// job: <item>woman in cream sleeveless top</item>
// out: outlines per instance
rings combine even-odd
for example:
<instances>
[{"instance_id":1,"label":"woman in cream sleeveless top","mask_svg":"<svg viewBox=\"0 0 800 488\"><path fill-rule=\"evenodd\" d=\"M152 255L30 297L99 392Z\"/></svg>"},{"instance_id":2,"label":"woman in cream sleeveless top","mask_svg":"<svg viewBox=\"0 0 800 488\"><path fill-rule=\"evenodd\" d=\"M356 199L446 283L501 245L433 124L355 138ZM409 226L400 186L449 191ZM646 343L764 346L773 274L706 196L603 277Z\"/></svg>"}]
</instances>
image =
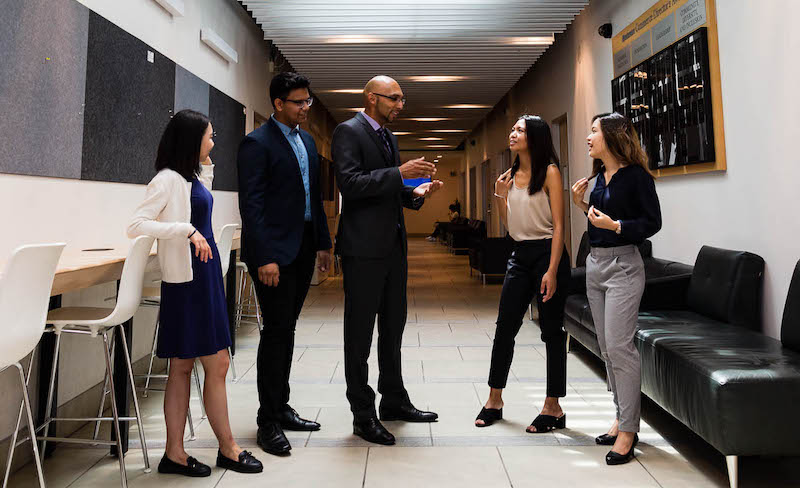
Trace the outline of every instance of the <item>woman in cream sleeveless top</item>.
<instances>
[{"instance_id":1,"label":"woman in cream sleeveless top","mask_svg":"<svg viewBox=\"0 0 800 488\"><path fill-rule=\"evenodd\" d=\"M550 200L546 192L542 190L530 195L527 187L523 188L518 188L514 178L508 191L506 202L507 224L509 234L513 240L517 242L549 239L553 239L553 218L550 206Z\"/></svg>"},{"instance_id":2,"label":"woman in cream sleeveless top","mask_svg":"<svg viewBox=\"0 0 800 488\"><path fill-rule=\"evenodd\" d=\"M514 242L514 251L509 259L501 296L489 376L490 395L475 422L476 427L485 427L503 418L502 392L506 385L514 352L515 339L531 301L535 298L539 312L539 324L546 347L547 373L546 397L543 409L526 430L529 434L549 432L566 426L566 418L558 399L566 395L566 333L563 327L565 292L570 275L569 260L564 244L564 205L561 176L548 124L539 117L525 115L516 122L509 137L509 148L517 154L513 167L497 179L495 193L501 218L505 223Z\"/></svg>"}]
</instances>

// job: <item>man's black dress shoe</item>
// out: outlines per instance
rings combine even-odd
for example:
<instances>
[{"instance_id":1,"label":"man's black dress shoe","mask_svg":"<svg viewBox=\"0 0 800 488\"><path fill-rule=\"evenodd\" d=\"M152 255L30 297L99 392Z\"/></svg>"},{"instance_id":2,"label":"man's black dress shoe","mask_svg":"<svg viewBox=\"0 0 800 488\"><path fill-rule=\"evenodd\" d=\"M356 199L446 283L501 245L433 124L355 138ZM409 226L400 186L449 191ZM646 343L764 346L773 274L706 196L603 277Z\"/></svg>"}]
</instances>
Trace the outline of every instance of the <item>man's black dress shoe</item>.
<instances>
[{"instance_id":1,"label":"man's black dress shoe","mask_svg":"<svg viewBox=\"0 0 800 488\"><path fill-rule=\"evenodd\" d=\"M318 431L321 427L319 423L301 418L295 410L288 406L280 415L280 424L283 430L298 431Z\"/></svg>"},{"instance_id":2,"label":"man's black dress shoe","mask_svg":"<svg viewBox=\"0 0 800 488\"><path fill-rule=\"evenodd\" d=\"M218 467L229 470L241 473L259 473L263 471L263 466L261 462L254 457L250 451L242 451L238 457L238 462L224 456L219 450L216 463Z\"/></svg>"},{"instance_id":3,"label":"man's black dress shoe","mask_svg":"<svg viewBox=\"0 0 800 488\"><path fill-rule=\"evenodd\" d=\"M164 474L177 474L189 477L208 477L211 473L211 468L207 465L201 463L191 456L187 460L187 466L175 462L169 459L165 453L160 462L158 468L158 472Z\"/></svg>"},{"instance_id":4,"label":"man's black dress shoe","mask_svg":"<svg viewBox=\"0 0 800 488\"><path fill-rule=\"evenodd\" d=\"M384 445L395 445L395 438L380 422L377 418L372 417L368 419L360 421L354 421L353 426L353 433L358 436L369 442Z\"/></svg>"},{"instance_id":5,"label":"man's black dress shoe","mask_svg":"<svg viewBox=\"0 0 800 488\"><path fill-rule=\"evenodd\" d=\"M606 461L607 465L619 465L627 463L632 460L635 456L635 448L639 441L638 434L635 434L634 440L629 451L625 454L620 454L612 450L607 453L606 457Z\"/></svg>"},{"instance_id":6,"label":"man's black dress shoe","mask_svg":"<svg viewBox=\"0 0 800 488\"><path fill-rule=\"evenodd\" d=\"M291 445L279 425L271 423L259 427L257 435L257 444L265 451L270 454L282 456L283 455L288 455L291 449Z\"/></svg>"},{"instance_id":7,"label":"man's black dress shoe","mask_svg":"<svg viewBox=\"0 0 800 488\"><path fill-rule=\"evenodd\" d=\"M381 405L379 409L380 415L380 419L384 421L392 421L421 422L436 422L439 415L433 412L421 411L414 407L411 403L398 406L386 407Z\"/></svg>"}]
</instances>

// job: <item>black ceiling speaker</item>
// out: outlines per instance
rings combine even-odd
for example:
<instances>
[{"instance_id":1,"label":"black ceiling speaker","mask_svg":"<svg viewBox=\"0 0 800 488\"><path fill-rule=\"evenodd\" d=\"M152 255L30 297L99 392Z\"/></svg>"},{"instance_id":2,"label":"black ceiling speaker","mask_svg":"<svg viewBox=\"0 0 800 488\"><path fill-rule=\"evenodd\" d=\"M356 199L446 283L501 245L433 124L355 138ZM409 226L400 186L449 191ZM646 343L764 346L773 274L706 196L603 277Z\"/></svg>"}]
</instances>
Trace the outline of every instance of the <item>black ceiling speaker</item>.
<instances>
[{"instance_id":1,"label":"black ceiling speaker","mask_svg":"<svg viewBox=\"0 0 800 488\"><path fill-rule=\"evenodd\" d=\"M601 25L598 29L598 34L602 37L608 39L612 38L612 24L608 23Z\"/></svg>"}]
</instances>

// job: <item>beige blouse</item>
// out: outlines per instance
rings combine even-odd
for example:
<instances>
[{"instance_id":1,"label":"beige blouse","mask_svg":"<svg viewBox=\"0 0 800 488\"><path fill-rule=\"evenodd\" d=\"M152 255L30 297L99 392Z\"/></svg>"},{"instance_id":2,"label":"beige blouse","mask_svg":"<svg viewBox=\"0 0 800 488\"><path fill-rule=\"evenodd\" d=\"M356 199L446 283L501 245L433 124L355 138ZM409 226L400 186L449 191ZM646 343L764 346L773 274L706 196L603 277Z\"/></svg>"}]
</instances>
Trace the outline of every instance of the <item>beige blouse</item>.
<instances>
[{"instance_id":1,"label":"beige blouse","mask_svg":"<svg viewBox=\"0 0 800 488\"><path fill-rule=\"evenodd\" d=\"M533 195L529 195L528 188L517 188L515 180L509 191L507 201L507 217L510 236L516 241L552 239L554 230L553 221L549 198L543 188Z\"/></svg>"}]
</instances>

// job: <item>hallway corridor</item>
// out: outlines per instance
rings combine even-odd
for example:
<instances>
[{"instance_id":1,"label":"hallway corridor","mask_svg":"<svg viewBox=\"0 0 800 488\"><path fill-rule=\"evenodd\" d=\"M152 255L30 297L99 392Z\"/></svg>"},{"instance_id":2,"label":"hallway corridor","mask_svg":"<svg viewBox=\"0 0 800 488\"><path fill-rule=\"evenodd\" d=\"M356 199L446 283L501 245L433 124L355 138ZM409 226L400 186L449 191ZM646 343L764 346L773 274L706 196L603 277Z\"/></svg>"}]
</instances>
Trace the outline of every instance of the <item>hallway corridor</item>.
<instances>
[{"instance_id":1,"label":"hallway corridor","mask_svg":"<svg viewBox=\"0 0 800 488\"><path fill-rule=\"evenodd\" d=\"M375 447L352 435L352 419L345 397L342 345L343 296L340 279L330 279L310 291L297 331L290 404L303 416L322 422L322 431L310 433L286 432L294 448L289 458L272 457L259 449L255 443L257 402L255 361L258 337L256 326L241 326L235 363L240 377L237 383L228 382L232 429L240 444L265 462L263 475L243 475L214 468L211 477L198 480L160 475L155 470L165 445L161 392L154 392L142 399L153 473L144 474L135 426L131 430L131 449L126 457L130 486L248 487L481 487L676 487L728 486L723 457L650 402L644 401L643 428L636 461L624 466L607 467L603 459L608 448L594 445L594 436L604 432L614 416L611 395L606 391L600 361L580 347L574 347L568 359L568 396L561 402L568 417L568 429L547 434L529 435L524 432L543 402L545 373L544 347L535 324L527 319L517 339L516 352L505 400L505 421L481 430L472 424L488 392L486 384L500 285L498 279L483 287L478 278L469 276L466 256L453 256L438 244L416 239L410 241L409 318L403 341L404 375L413 403L440 413L440 421L432 424L385 423L397 437L397 447ZM44 464L48 486L77 488L119 486L118 464L103 448L73 448L62 445ZM186 442L187 452L210 465L216 457L216 442L207 420L200 421L199 402L193 396L192 405L198 439ZM745 459L741 470L745 486L790 486L791 475L772 466L764 469ZM36 486L32 464L13 476L11 487ZM373 388L377 383L375 349L370 356ZM700 458L691 465L684 457Z\"/></svg>"}]
</instances>

